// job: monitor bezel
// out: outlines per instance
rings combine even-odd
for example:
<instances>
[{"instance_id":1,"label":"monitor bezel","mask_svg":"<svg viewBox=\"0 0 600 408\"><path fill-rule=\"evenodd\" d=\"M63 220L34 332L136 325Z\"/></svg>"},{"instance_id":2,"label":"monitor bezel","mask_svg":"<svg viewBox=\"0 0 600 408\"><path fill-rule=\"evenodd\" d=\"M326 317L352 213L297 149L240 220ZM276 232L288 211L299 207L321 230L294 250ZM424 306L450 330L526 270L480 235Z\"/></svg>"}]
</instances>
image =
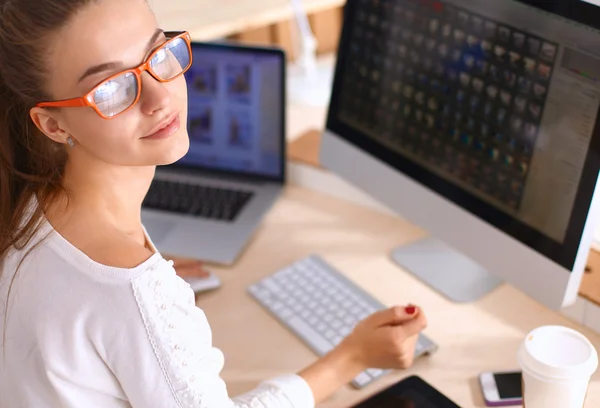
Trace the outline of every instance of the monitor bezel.
<instances>
[{"instance_id":1,"label":"monitor bezel","mask_svg":"<svg viewBox=\"0 0 600 408\"><path fill-rule=\"evenodd\" d=\"M599 174L600 164L600 114L598 114L576 197L564 240L562 244L555 241L542 233L484 202L450 182L396 153L359 131L347 125L336 117L339 107L338 96L341 90L343 73L347 58L351 28L349 24L344 24L340 37L331 97L326 120L326 129L375 158L403 173L417 183L436 193L441 197L461 207L473 215L534 250L568 270L573 270ZM544 1L534 0L516 0L523 3L600 30L600 7L576 0L564 0L550 4ZM347 2L344 8L344 21L352 21L358 2Z\"/></svg>"},{"instance_id":2,"label":"monitor bezel","mask_svg":"<svg viewBox=\"0 0 600 408\"><path fill-rule=\"evenodd\" d=\"M180 170L205 174L208 172L211 174L227 176L234 176L238 179L244 179L258 181L272 181L280 183L285 183L287 175L286 166L287 145L286 140L287 117L286 102L287 95L286 82L286 73L287 69L286 64L287 57L285 52L282 48L275 46L262 46L227 42L213 41L192 41L191 45L193 56L195 51L212 50L226 51L245 54L266 55L277 57L280 62L280 77L281 81L280 88L280 112L275 112L281 116L281 125L279 130L280 156L280 165L277 175L265 175L264 173L248 171L229 170L217 167L196 164L176 162L167 166L169 169ZM189 122L189 113L185 123Z\"/></svg>"}]
</instances>

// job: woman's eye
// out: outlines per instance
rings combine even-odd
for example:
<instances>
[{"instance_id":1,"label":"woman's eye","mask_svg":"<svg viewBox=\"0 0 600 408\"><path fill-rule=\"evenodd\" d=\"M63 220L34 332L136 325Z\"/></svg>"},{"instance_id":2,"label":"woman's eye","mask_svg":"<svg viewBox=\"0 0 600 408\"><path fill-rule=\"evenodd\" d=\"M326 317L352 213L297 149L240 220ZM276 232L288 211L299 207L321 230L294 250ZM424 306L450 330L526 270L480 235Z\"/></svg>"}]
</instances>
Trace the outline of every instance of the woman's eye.
<instances>
[{"instance_id":1,"label":"woman's eye","mask_svg":"<svg viewBox=\"0 0 600 408\"><path fill-rule=\"evenodd\" d=\"M109 99L112 99L115 95L122 88L122 84L116 81L110 81L100 86L96 91L94 97L96 103L100 103Z\"/></svg>"},{"instance_id":2,"label":"woman's eye","mask_svg":"<svg viewBox=\"0 0 600 408\"><path fill-rule=\"evenodd\" d=\"M102 85L97 89L96 93L98 96L102 96L110 95L116 92L120 88L120 84L118 82L114 81L109 81Z\"/></svg>"},{"instance_id":3,"label":"woman's eye","mask_svg":"<svg viewBox=\"0 0 600 408\"><path fill-rule=\"evenodd\" d=\"M153 58L153 64L158 64L164 62L167 58L167 51L163 48L156 53Z\"/></svg>"}]
</instances>

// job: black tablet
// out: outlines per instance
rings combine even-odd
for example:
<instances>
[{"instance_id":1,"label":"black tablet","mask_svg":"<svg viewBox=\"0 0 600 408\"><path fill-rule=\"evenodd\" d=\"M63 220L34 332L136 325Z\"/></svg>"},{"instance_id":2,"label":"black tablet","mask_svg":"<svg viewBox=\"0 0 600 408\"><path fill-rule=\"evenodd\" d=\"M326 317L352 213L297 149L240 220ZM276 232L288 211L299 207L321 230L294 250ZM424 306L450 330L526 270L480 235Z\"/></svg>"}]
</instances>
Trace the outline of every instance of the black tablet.
<instances>
[{"instance_id":1,"label":"black tablet","mask_svg":"<svg viewBox=\"0 0 600 408\"><path fill-rule=\"evenodd\" d=\"M399 382L356 405L352 408L461 408L418 376L411 376Z\"/></svg>"}]
</instances>

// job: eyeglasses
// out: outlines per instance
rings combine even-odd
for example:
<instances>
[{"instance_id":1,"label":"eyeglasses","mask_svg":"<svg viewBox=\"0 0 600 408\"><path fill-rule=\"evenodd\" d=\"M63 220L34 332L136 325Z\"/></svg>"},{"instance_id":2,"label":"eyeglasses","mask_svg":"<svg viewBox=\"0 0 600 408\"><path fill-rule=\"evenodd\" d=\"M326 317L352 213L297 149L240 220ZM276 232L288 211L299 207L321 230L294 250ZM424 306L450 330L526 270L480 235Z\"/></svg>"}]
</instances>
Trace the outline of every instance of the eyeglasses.
<instances>
[{"instance_id":1,"label":"eyeglasses","mask_svg":"<svg viewBox=\"0 0 600 408\"><path fill-rule=\"evenodd\" d=\"M103 119L111 119L131 109L139 100L141 93L141 74L147 70L153 78L162 83L172 81L186 72L190 67L192 63L191 38L188 32L165 32L168 41L155 50L141 65L118 73L101 82L83 97L58 101L37 103L36 107L92 107Z\"/></svg>"}]
</instances>

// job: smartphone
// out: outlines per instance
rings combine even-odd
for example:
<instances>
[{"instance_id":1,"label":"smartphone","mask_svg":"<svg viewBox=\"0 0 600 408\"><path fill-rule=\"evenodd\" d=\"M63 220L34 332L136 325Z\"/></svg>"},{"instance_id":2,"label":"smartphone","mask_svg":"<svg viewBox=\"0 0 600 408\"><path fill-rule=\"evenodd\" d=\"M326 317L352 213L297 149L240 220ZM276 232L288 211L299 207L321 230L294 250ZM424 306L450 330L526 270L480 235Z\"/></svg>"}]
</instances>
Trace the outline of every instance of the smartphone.
<instances>
[{"instance_id":1,"label":"smartphone","mask_svg":"<svg viewBox=\"0 0 600 408\"><path fill-rule=\"evenodd\" d=\"M522 375L521 371L501 371L499 372L485 372L480 375L480 382L486 405L490 407L504 406L523 405L522 384Z\"/></svg>"}]
</instances>

